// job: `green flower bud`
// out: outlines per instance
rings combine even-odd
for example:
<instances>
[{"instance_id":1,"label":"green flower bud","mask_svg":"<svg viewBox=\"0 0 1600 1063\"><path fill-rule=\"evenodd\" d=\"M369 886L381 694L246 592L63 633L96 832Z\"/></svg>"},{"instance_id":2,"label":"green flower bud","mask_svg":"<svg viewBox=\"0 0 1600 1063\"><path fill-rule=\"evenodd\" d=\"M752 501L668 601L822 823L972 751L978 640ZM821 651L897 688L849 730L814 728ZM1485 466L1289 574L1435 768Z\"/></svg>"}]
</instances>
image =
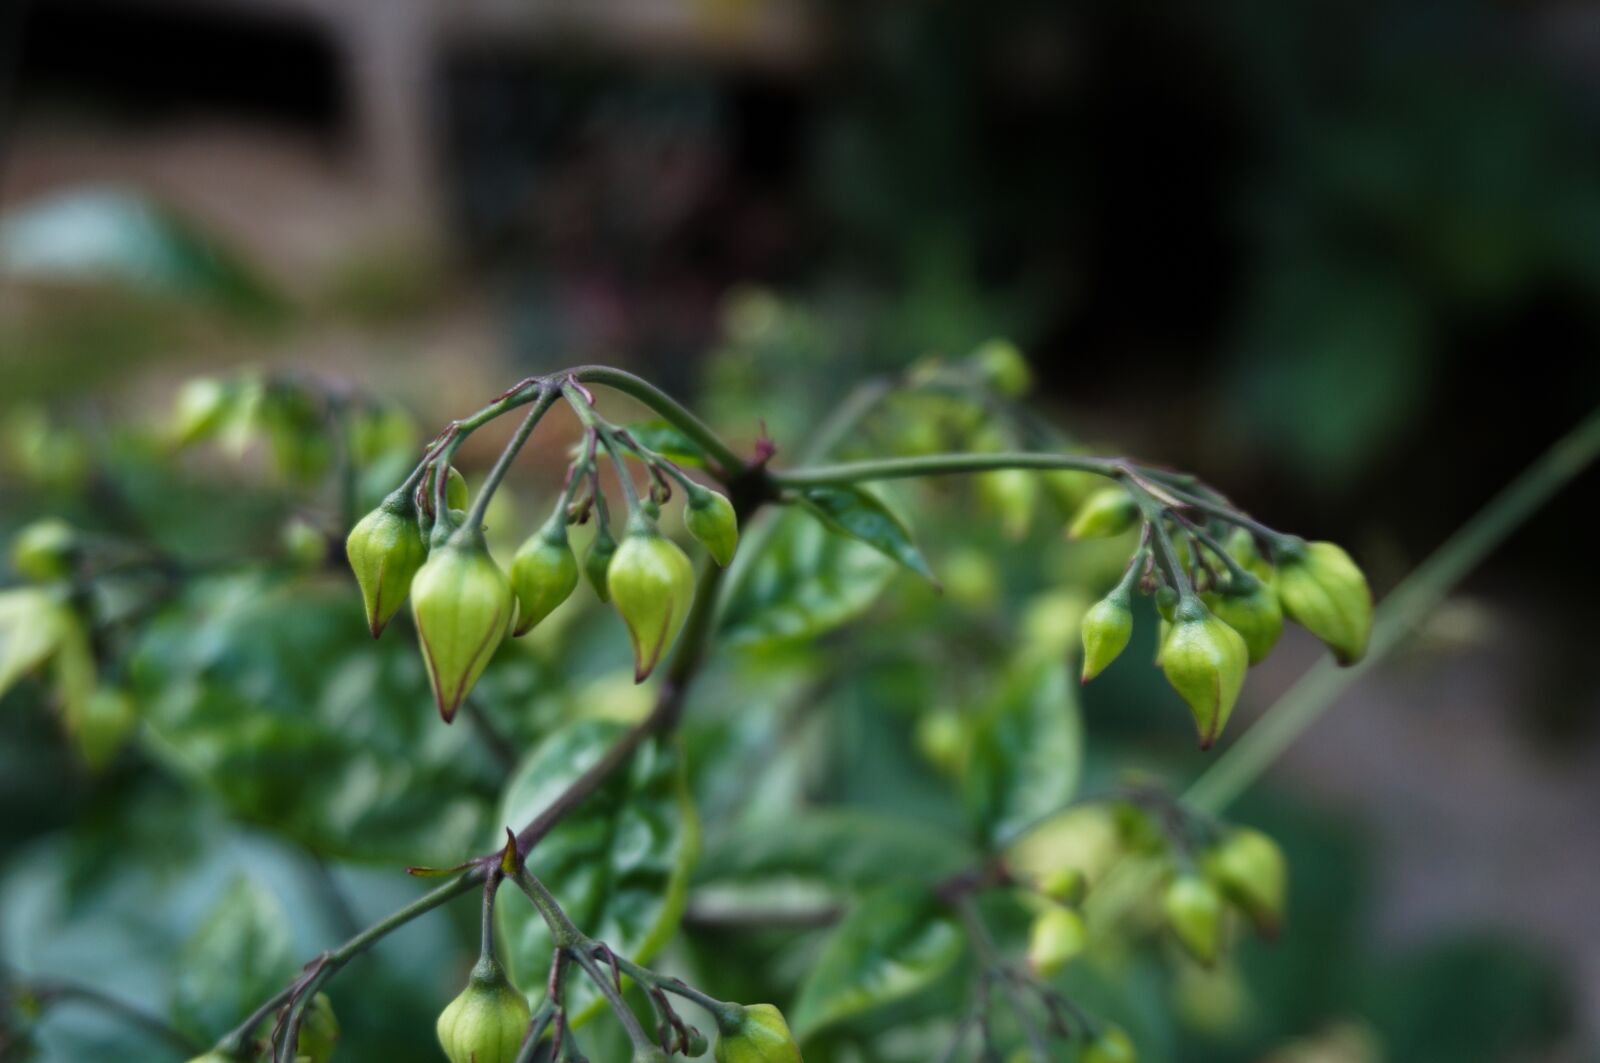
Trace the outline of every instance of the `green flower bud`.
<instances>
[{"instance_id":1,"label":"green flower bud","mask_svg":"<svg viewBox=\"0 0 1600 1063\"><path fill-rule=\"evenodd\" d=\"M1083 618L1081 629L1084 653L1081 681L1085 683L1097 676L1123 652L1132 636L1133 620L1128 592L1119 586L1089 609Z\"/></svg>"},{"instance_id":2,"label":"green flower bud","mask_svg":"<svg viewBox=\"0 0 1600 1063\"><path fill-rule=\"evenodd\" d=\"M1120 487L1111 486L1098 490L1083 503L1068 528L1068 539L1080 539L1115 536L1133 527L1140 515L1137 504L1128 492Z\"/></svg>"},{"instance_id":3,"label":"green flower bud","mask_svg":"<svg viewBox=\"0 0 1600 1063\"><path fill-rule=\"evenodd\" d=\"M1207 593L1201 597L1213 613L1240 634L1246 645L1249 664L1256 665L1267 658L1281 635L1283 624L1282 610L1276 591L1267 581L1256 577L1248 589L1241 591L1229 589Z\"/></svg>"},{"instance_id":4,"label":"green flower bud","mask_svg":"<svg viewBox=\"0 0 1600 1063\"><path fill-rule=\"evenodd\" d=\"M1033 386L1033 373L1026 359L1014 344L1005 340L993 339L983 344L972 354L971 361L981 377L997 394L1012 398L1018 398L1027 394Z\"/></svg>"},{"instance_id":5,"label":"green flower bud","mask_svg":"<svg viewBox=\"0 0 1600 1063\"><path fill-rule=\"evenodd\" d=\"M585 575L601 602L610 602L608 575L610 565L617 551L618 546L607 525L603 521L598 524L595 535L586 553L583 563Z\"/></svg>"},{"instance_id":6,"label":"green flower bud","mask_svg":"<svg viewBox=\"0 0 1600 1063\"><path fill-rule=\"evenodd\" d=\"M467 510L469 494L466 482L459 470L452 465L449 469L446 480L446 508L453 512ZM434 469L430 467L423 480L422 493L432 507L434 498Z\"/></svg>"},{"instance_id":7,"label":"green flower bud","mask_svg":"<svg viewBox=\"0 0 1600 1063\"><path fill-rule=\"evenodd\" d=\"M1027 534L1035 511L1039 490L1038 479L1032 471L1021 469L1002 469L979 474L977 484L979 494L985 507L1000 516L1003 533L1010 539L1021 539Z\"/></svg>"},{"instance_id":8,"label":"green flower bud","mask_svg":"<svg viewBox=\"0 0 1600 1063\"><path fill-rule=\"evenodd\" d=\"M612 603L625 622L634 648L636 682L644 681L673 642L688 613L693 596L694 567L681 549L645 522L632 523L607 571L607 585Z\"/></svg>"},{"instance_id":9,"label":"green flower bud","mask_svg":"<svg viewBox=\"0 0 1600 1063\"><path fill-rule=\"evenodd\" d=\"M1106 485L1105 478L1097 474L1073 469L1051 469L1040 472L1038 476L1046 494L1062 514L1069 517L1076 514L1086 499Z\"/></svg>"},{"instance_id":10,"label":"green flower bud","mask_svg":"<svg viewBox=\"0 0 1600 1063\"><path fill-rule=\"evenodd\" d=\"M714 1047L715 1063L803 1063L799 1047L779 1009L769 1003L743 1006L737 1019L722 1018L720 1031Z\"/></svg>"},{"instance_id":11,"label":"green flower bud","mask_svg":"<svg viewBox=\"0 0 1600 1063\"><path fill-rule=\"evenodd\" d=\"M1052 905L1035 918L1030 928L1026 960L1033 972L1041 978L1050 978L1064 968L1068 962L1080 954L1087 945L1087 930L1082 918L1076 910L1060 905Z\"/></svg>"},{"instance_id":12,"label":"green flower bud","mask_svg":"<svg viewBox=\"0 0 1600 1063\"><path fill-rule=\"evenodd\" d=\"M401 490L390 494L381 505L361 519L352 530L346 541L347 557L361 589L370 631L377 638L405 600L414 578L427 559L428 550L417 521L414 504L408 492Z\"/></svg>"},{"instance_id":13,"label":"green flower bud","mask_svg":"<svg viewBox=\"0 0 1600 1063\"><path fill-rule=\"evenodd\" d=\"M686 529L693 538L705 547L719 566L727 566L733 558L738 540L738 526L735 511L730 501L718 492L698 487L690 491L683 517Z\"/></svg>"},{"instance_id":14,"label":"green flower bud","mask_svg":"<svg viewBox=\"0 0 1600 1063\"><path fill-rule=\"evenodd\" d=\"M443 719L449 723L508 631L512 620L514 599L508 579L488 553L480 529L460 529L434 548L413 581L412 608L431 684Z\"/></svg>"},{"instance_id":15,"label":"green flower bud","mask_svg":"<svg viewBox=\"0 0 1600 1063\"><path fill-rule=\"evenodd\" d=\"M558 513L550 519L542 530L529 537L515 553L511 570L511 583L519 605L514 635L520 637L545 618L571 594L579 579L578 563L569 543L564 513Z\"/></svg>"},{"instance_id":16,"label":"green flower bud","mask_svg":"<svg viewBox=\"0 0 1600 1063\"><path fill-rule=\"evenodd\" d=\"M915 725L914 738L917 747L927 761L938 769L952 775L958 775L965 763L969 739L968 731L962 713L945 707L920 714Z\"/></svg>"},{"instance_id":17,"label":"green flower bud","mask_svg":"<svg viewBox=\"0 0 1600 1063\"><path fill-rule=\"evenodd\" d=\"M297 568L308 570L320 567L327 558L329 542L327 537L319 528L304 517L296 516L286 521L280 532L280 540L286 557Z\"/></svg>"},{"instance_id":18,"label":"green flower bud","mask_svg":"<svg viewBox=\"0 0 1600 1063\"><path fill-rule=\"evenodd\" d=\"M31 523L21 529L13 540L10 554L12 566L17 574L27 579L44 582L64 578L70 574L78 551L79 541L78 533L72 526L57 518L46 518Z\"/></svg>"},{"instance_id":19,"label":"green flower bud","mask_svg":"<svg viewBox=\"0 0 1600 1063\"><path fill-rule=\"evenodd\" d=\"M1168 924L1178 940L1192 957L1203 965L1210 966L1216 961L1221 946L1222 914L1222 898L1211 882L1197 874L1185 873L1174 878L1164 894L1163 907Z\"/></svg>"},{"instance_id":20,"label":"green flower bud","mask_svg":"<svg viewBox=\"0 0 1600 1063\"><path fill-rule=\"evenodd\" d=\"M1361 659L1365 654L1372 627L1373 605L1371 593L1364 575L1342 548L1330 542L1313 542L1283 551L1278 561L1278 591L1284 613L1327 645L1340 664L1349 665Z\"/></svg>"},{"instance_id":21,"label":"green flower bud","mask_svg":"<svg viewBox=\"0 0 1600 1063\"><path fill-rule=\"evenodd\" d=\"M437 1021L436 1030L439 1041L450 1063L514 1063L530 1021L530 1009L524 995L510 983L500 965L492 959L484 958L475 966L465 990L446 1007Z\"/></svg>"},{"instance_id":22,"label":"green flower bud","mask_svg":"<svg viewBox=\"0 0 1600 1063\"><path fill-rule=\"evenodd\" d=\"M173 440L182 446L210 436L219 430L228 414L232 396L228 387L221 381L215 378L202 377L189 380L180 388L169 427Z\"/></svg>"},{"instance_id":23,"label":"green flower bud","mask_svg":"<svg viewBox=\"0 0 1600 1063\"><path fill-rule=\"evenodd\" d=\"M308 1063L328 1063L333 1054L340 1036L340 1028L327 994L318 992L313 998L311 1004L303 1013L301 1029L296 1045L297 1063L304 1059Z\"/></svg>"},{"instance_id":24,"label":"green flower bud","mask_svg":"<svg viewBox=\"0 0 1600 1063\"><path fill-rule=\"evenodd\" d=\"M1082 901L1087 892L1088 882L1084 872L1074 866L1054 869L1041 878L1037 885L1038 891L1046 897L1060 904L1067 905L1075 905Z\"/></svg>"},{"instance_id":25,"label":"green flower bud","mask_svg":"<svg viewBox=\"0 0 1600 1063\"><path fill-rule=\"evenodd\" d=\"M1120 1027L1105 1025L1096 1037L1084 1048L1079 1057L1079 1063L1137 1063L1137 1052L1130 1038Z\"/></svg>"},{"instance_id":26,"label":"green flower bud","mask_svg":"<svg viewBox=\"0 0 1600 1063\"><path fill-rule=\"evenodd\" d=\"M1287 865L1281 849L1271 838L1259 831L1248 828L1235 828L1215 847L1202 856L1202 867L1226 898L1246 914L1263 934L1275 937L1283 915L1287 886Z\"/></svg>"},{"instance_id":27,"label":"green flower bud","mask_svg":"<svg viewBox=\"0 0 1600 1063\"><path fill-rule=\"evenodd\" d=\"M1179 602L1173 627L1161 649L1160 665L1169 682L1188 703L1199 733L1201 749L1208 749L1225 726L1240 693L1248 663L1248 651L1242 637L1232 628L1209 612L1198 598L1192 596Z\"/></svg>"},{"instance_id":28,"label":"green flower bud","mask_svg":"<svg viewBox=\"0 0 1600 1063\"><path fill-rule=\"evenodd\" d=\"M687 1026L687 1045L683 1055L693 1058L704 1055L710 1047L709 1041L699 1029L693 1026ZM677 1047L678 1043L678 1028L664 1021L657 1024L657 1041Z\"/></svg>"}]
</instances>

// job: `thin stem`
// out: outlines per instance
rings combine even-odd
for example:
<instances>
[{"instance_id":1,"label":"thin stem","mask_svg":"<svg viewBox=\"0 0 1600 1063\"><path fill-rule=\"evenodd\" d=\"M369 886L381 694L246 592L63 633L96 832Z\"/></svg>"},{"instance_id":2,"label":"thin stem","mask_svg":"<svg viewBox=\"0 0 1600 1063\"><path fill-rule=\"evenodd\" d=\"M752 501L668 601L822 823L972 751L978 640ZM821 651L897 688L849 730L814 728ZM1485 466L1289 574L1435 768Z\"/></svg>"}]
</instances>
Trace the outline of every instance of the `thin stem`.
<instances>
[{"instance_id":1,"label":"thin stem","mask_svg":"<svg viewBox=\"0 0 1600 1063\"><path fill-rule=\"evenodd\" d=\"M628 395L653 410L699 446L721 467L719 478L725 482L745 470L746 462L721 437L695 414L660 389L632 373L606 366L588 365L564 371L556 376L604 386Z\"/></svg>"},{"instance_id":2,"label":"thin stem","mask_svg":"<svg viewBox=\"0 0 1600 1063\"><path fill-rule=\"evenodd\" d=\"M772 472L772 480L781 488L797 488L851 484L864 482L938 475L984 472L1005 469L1066 469L1088 472L1113 478L1120 476L1125 463L1115 459L1074 455L1016 451L986 453L959 453L858 461Z\"/></svg>"},{"instance_id":3,"label":"thin stem","mask_svg":"<svg viewBox=\"0 0 1600 1063\"><path fill-rule=\"evenodd\" d=\"M512 878L533 903L550 930L556 948L576 949L589 943L586 937L569 918L553 895L537 876L522 865Z\"/></svg>"},{"instance_id":4,"label":"thin stem","mask_svg":"<svg viewBox=\"0 0 1600 1063\"><path fill-rule=\"evenodd\" d=\"M477 527L481 525L489 503L508 471L516 456L536 426L555 401L559 393L556 389L541 384L536 393L537 397L533 406L502 452L486 478L468 514L466 523L468 527Z\"/></svg>"},{"instance_id":5,"label":"thin stem","mask_svg":"<svg viewBox=\"0 0 1600 1063\"><path fill-rule=\"evenodd\" d=\"M1259 581L1258 577L1240 564L1237 559L1199 524L1180 513L1173 513L1174 517L1182 524L1193 539L1222 561L1239 590L1246 593L1252 590Z\"/></svg>"},{"instance_id":6,"label":"thin stem","mask_svg":"<svg viewBox=\"0 0 1600 1063\"><path fill-rule=\"evenodd\" d=\"M616 985L586 949L574 952L574 959L606 999L636 1050L646 1050L656 1047L652 1038L645 1032L636 1015L623 997Z\"/></svg>"},{"instance_id":7,"label":"thin stem","mask_svg":"<svg viewBox=\"0 0 1600 1063\"><path fill-rule=\"evenodd\" d=\"M975 902L970 895L962 895L956 901L956 907L966 927L983 971L982 976L999 982L1037 1059L1047 1061L1050 1057L1046 1041L1028 1011L1024 1000L1009 977L1008 972L992 936L983 921Z\"/></svg>"},{"instance_id":8,"label":"thin stem","mask_svg":"<svg viewBox=\"0 0 1600 1063\"><path fill-rule=\"evenodd\" d=\"M22 982L20 988L34 998L41 1006L59 1003L75 1003L92 1007L141 1029L171 1046L186 1057L199 1054L202 1047L186 1035L160 1018L131 1003L88 986L63 981L49 980Z\"/></svg>"}]
</instances>

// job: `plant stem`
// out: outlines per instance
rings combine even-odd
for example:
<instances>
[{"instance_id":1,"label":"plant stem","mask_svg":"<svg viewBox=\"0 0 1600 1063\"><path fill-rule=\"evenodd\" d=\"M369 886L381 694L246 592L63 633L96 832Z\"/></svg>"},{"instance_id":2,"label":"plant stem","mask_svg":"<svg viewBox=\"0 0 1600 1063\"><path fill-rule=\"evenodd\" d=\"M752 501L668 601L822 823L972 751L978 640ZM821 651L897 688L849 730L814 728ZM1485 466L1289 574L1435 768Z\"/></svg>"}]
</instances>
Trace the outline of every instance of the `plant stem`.
<instances>
[{"instance_id":1,"label":"plant stem","mask_svg":"<svg viewBox=\"0 0 1600 1063\"><path fill-rule=\"evenodd\" d=\"M982 472L1006 469L1067 469L1093 473L1113 478L1120 477L1124 463L1117 459L1072 455L1019 451L986 453L944 454L858 461L772 472L772 479L779 488L798 488L852 484L864 482L925 476Z\"/></svg>"},{"instance_id":2,"label":"plant stem","mask_svg":"<svg viewBox=\"0 0 1600 1063\"><path fill-rule=\"evenodd\" d=\"M481 526L488 505L517 455L536 426L558 397L559 390L540 384L533 406L502 452L486 478L467 516L466 524L469 528Z\"/></svg>"},{"instance_id":3,"label":"plant stem","mask_svg":"<svg viewBox=\"0 0 1600 1063\"><path fill-rule=\"evenodd\" d=\"M589 365L578 367L552 375L551 379L573 378L580 382L598 384L626 394L640 402L665 419L704 450L722 469L718 478L724 481L739 474L746 466L745 460L721 439L719 435L695 414L660 389L634 374L607 366Z\"/></svg>"},{"instance_id":4,"label":"plant stem","mask_svg":"<svg viewBox=\"0 0 1600 1063\"><path fill-rule=\"evenodd\" d=\"M1036 1059L1042 1061L1050 1060L1050 1055L1044 1037L1028 1012L1026 1002L1010 978L1010 973L999 954L998 949L971 895L961 895L955 903L965 925L982 969L980 977L994 980L999 983L1023 1030Z\"/></svg>"}]
</instances>

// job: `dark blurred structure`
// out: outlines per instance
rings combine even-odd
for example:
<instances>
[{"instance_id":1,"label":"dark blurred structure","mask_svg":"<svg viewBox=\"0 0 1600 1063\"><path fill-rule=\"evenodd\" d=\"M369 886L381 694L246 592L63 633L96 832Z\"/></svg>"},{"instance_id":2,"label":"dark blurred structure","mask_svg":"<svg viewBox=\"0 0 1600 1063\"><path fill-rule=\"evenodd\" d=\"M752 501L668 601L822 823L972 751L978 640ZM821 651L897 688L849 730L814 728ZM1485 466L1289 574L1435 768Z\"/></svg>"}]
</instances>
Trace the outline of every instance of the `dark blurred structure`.
<instances>
[{"instance_id":1,"label":"dark blurred structure","mask_svg":"<svg viewBox=\"0 0 1600 1063\"><path fill-rule=\"evenodd\" d=\"M671 388L691 391L731 286L768 285L842 320L849 350L816 367L814 386L1009 333L1032 354L1046 389L1093 436L1204 468L1277 524L1349 541L1388 586L1600 398L1600 10L1585 3L1391 2L881 2L766 0L48 0L9 8L0 48L11 52L0 175L0 215L83 185L131 186L182 212L251 262L292 308L289 331L225 330L185 349L160 332L135 356L80 355L124 373L157 357L297 358L456 377L482 394L515 369L599 356L641 364ZM1318 792L1377 815L1419 798L1407 781L1487 788L1504 817L1477 834L1485 806L1433 791L1423 815L1396 813L1384 835L1398 929L1481 916L1516 876L1471 879L1455 862L1537 867L1555 882L1507 904L1510 920L1564 950L1591 1003L1600 1000L1600 922L1576 900L1600 877L1600 843L1568 814L1530 856L1518 831L1525 818L1594 807L1597 706L1586 599L1573 591L1571 548L1600 480L1593 472L1514 540L1476 586L1513 619L1463 636L1498 679L1369 697L1364 722L1331 735L1347 777L1302 770ZM50 333L49 298L6 279L0 364L21 399L59 394L59 384L24 369ZM1481 779L1437 767L1439 729L1460 728L1483 754ZM1432 697L1471 705L1412 729L1372 713ZM1455 840L1446 855L1410 844L1419 835Z\"/></svg>"}]
</instances>

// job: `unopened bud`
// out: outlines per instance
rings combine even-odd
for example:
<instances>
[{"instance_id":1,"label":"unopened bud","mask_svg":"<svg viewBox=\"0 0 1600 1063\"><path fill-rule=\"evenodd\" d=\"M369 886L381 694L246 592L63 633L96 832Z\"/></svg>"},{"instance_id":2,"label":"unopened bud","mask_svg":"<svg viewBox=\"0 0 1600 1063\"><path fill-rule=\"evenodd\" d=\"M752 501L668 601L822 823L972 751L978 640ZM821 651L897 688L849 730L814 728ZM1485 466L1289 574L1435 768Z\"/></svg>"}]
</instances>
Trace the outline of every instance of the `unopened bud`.
<instances>
[{"instance_id":1,"label":"unopened bud","mask_svg":"<svg viewBox=\"0 0 1600 1063\"><path fill-rule=\"evenodd\" d=\"M803 1063L799 1047L780 1010L770 1004L756 1004L741 1007L736 1018L721 1017L719 1034L714 1047L715 1063Z\"/></svg>"},{"instance_id":2,"label":"unopened bud","mask_svg":"<svg viewBox=\"0 0 1600 1063\"><path fill-rule=\"evenodd\" d=\"M70 574L80 545L78 533L72 526L57 518L46 518L31 523L20 530L12 541L10 556L12 567L19 576L41 582L62 579Z\"/></svg>"},{"instance_id":3,"label":"unopened bud","mask_svg":"<svg viewBox=\"0 0 1600 1063\"><path fill-rule=\"evenodd\" d=\"M1188 704L1199 734L1201 749L1209 748L1225 726L1240 693L1248 665L1248 651L1241 636L1224 622L1211 614L1197 597L1190 596L1179 602L1171 632L1167 636L1160 653L1160 665L1169 682Z\"/></svg>"},{"instance_id":4,"label":"unopened bud","mask_svg":"<svg viewBox=\"0 0 1600 1063\"><path fill-rule=\"evenodd\" d=\"M1039 486L1035 473L1024 469L1001 469L979 474L977 487L984 506L999 516L1004 534L1014 540L1025 537L1031 525L1039 492Z\"/></svg>"},{"instance_id":5,"label":"unopened bud","mask_svg":"<svg viewBox=\"0 0 1600 1063\"><path fill-rule=\"evenodd\" d=\"M415 506L408 492L396 491L356 524L346 540L347 557L361 589L370 631L374 638L378 637L404 601L419 570L427 559L428 551L416 518Z\"/></svg>"},{"instance_id":6,"label":"unopened bud","mask_svg":"<svg viewBox=\"0 0 1600 1063\"><path fill-rule=\"evenodd\" d=\"M514 987L494 959L483 958L475 966L466 989L445 1008L437 1021L436 1030L439 1041L450 1063L514 1063L530 1021L530 1010L524 995Z\"/></svg>"},{"instance_id":7,"label":"unopened bud","mask_svg":"<svg viewBox=\"0 0 1600 1063\"><path fill-rule=\"evenodd\" d=\"M1372 596L1364 575L1342 548L1330 542L1312 542L1283 551L1278 561L1278 591L1284 613L1327 645L1339 663L1349 665L1363 658L1370 637L1373 615Z\"/></svg>"},{"instance_id":8,"label":"unopened bud","mask_svg":"<svg viewBox=\"0 0 1600 1063\"><path fill-rule=\"evenodd\" d=\"M579 579L578 563L569 543L564 513L556 513L542 529L528 538L513 557L510 579L519 606L514 635L521 636L534 627L570 596Z\"/></svg>"},{"instance_id":9,"label":"unopened bud","mask_svg":"<svg viewBox=\"0 0 1600 1063\"><path fill-rule=\"evenodd\" d=\"M1105 1025L1089 1044L1085 1046L1079 1057L1079 1063L1137 1063L1137 1052L1130 1038L1121 1028L1113 1025Z\"/></svg>"},{"instance_id":10,"label":"unopened bud","mask_svg":"<svg viewBox=\"0 0 1600 1063\"><path fill-rule=\"evenodd\" d=\"M1140 516L1137 504L1127 491L1119 487L1112 486L1100 489L1086 499L1068 527L1068 539L1081 539L1116 536L1134 526Z\"/></svg>"},{"instance_id":11,"label":"unopened bud","mask_svg":"<svg viewBox=\"0 0 1600 1063\"><path fill-rule=\"evenodd\" d=\"M1163 906L1167 922L1179 942L1194 959L1207 967L1215 963L1221 946L1222 914L1222 898L1211 882L1197 874L1183 873L1173 879L1166 889Z\"/></svg>"},{"instance_id":12,"label":"unopened bud","mask_svg":"<svg viewBox=\"0 0 1600 1063\"><path fill-rule=\"evenodd\" d=\"M445 721L450 722L510 628L514 599L508 579L488 553L480 530L462 528L433 550L412 583L413 614L437 704Z\"/></svg>"},{"instance_id":13,"label":"unopened bud","mask_svg":"<svg viewBox=\"0 0 1600 1063\"><path fill-rule=\"evenodd\" d=\"M585 555L583 562L584 574L601 602L610 602L608 582L609 567L619 547L603 519L598 523L595 535Z\"/></svg>"},{"instance_id":14,"label":"unopened bud","mask_svg":"<svg viewBox=\"0 0 1600 1063\"><path fill-rule=\"evenodd\" d=\"M1050 978L1081 953L1087 945L1087 930L1082 918L1076 910L1060 905L1052 905L1036 916L1030 928L1027 952L1027 961L1032 971L1041 978Z\"/></svg>"},{"instance_id":15,"label":"unopened bud","mask_svg":"<svg viewBox=\"0 0 1600 1063\"><path fill-rule=\"evenodd\" d=\"M671 645L689 612L694 590L693 566L681 548L644 522L632 523L609 566L606 579L611 601L625 623L634 649L636 681L641 682L650 674Z\"/></svg>"},{"instance_id":16,"label":"unopened bud","mask_svg":"<svg viewBox=\"0 0 1600 1063\"><path fill-rule=\"evenodd\" d=\"M327 560L329 540L322 530L305 517L296 515L286 521L280 532L280 540L285 555L292 565L300 569L311 570L318 568Z\"/></svg>"},{"instance_id":17,"label":"unopened bud","mask_svg":"<svg viewBox=\"0 0 1600 1063\"><path fill-rule=\"evenodd\" d=\"M1275 936L1283 915L1287 885L1287 865L1281 849L1272 839L1260 831L1242 827L1231 830L1222 842L1203 856L1202 863L1204 869L1228 900L1245 913L1264 935Z\"/></svg>"},{"instance_id":18,"label":"unopened bud","mask_svg":"<svg viewBox=\"0 0 1600 1063\"><path fill-rule=\"evenodd\" d=\"M985 383L998 394L1011 398L1019 398L1027 394L1033 386L1033 373L1027 360L1013 343L1000 339L992 339L981 345L971 356L971 361Z\"/></svg>"},{"instance_id":19,"label":"unopened bud","mask_svg":"<svg viewBox=\"0 0 1600 1063\"><path fill-rule=\"evenodd\" d=\"M686 529L693 538L705 547L719 566L727 566L734 556L739 534L736 514L730 501L719 492L697 487L690 491L683 517Z\"/></svg>"},{"instance_id":20,"label":"unopened bud","mask_svg":"<svg viewBox=\"0 0 1600 1063\"><path fill-rule=\"evenodd\" d=\"M1037 884L1038 891L1047 898L1064 905L1077 905L1086 894L1088 885L1087 878L1081 870L1075 867L1054 869L1042 877Z\"/></svg>"},{"instance_id":21,"label":"unopened bud","mask_svg":"<svg viewBox=\"0 0 1600 1063\"><path fill-rule=\"evenodd\" d=\"M1120 585L1089 609L1083 618L1081 629L1084 653L1081 681L1087 682L1097 676L1121 654L1129 642L1133 626L1133 619L1128 592Z\"/></svg>"},{"instance_id":22,"label":"unopened bud","mask_svg":"<svg viewBox=\"0 0 1600 1063\"><path fill-rule=\"evenodd\" d=\"M1246 645L1249 664L1256 665L1268 657L1281 635L1283 624L1282 609L1275 588L1264 579L1254 577L1248 588L1241 590L1230 588L1205 594L1201 597L1214 614L1240 634Z\"/></svg>"}]
</instances>

